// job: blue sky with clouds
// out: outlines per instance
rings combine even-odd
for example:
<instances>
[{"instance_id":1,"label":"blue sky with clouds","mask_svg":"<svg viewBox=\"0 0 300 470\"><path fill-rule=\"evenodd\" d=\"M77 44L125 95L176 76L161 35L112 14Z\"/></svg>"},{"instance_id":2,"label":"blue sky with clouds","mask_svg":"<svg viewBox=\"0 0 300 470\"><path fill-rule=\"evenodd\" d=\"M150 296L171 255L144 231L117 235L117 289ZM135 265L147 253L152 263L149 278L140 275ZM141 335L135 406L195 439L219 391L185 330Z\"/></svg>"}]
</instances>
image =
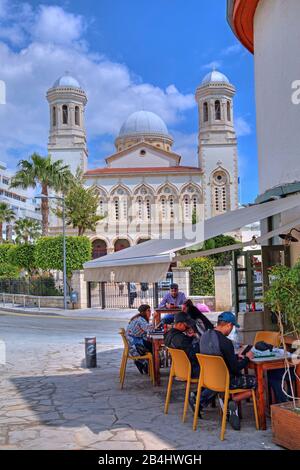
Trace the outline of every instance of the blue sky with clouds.
<instances>
[{"instance_id":1,"label":"blue sky with clouds","mask_svg":"<svg viewBox=\"0 0 300 470\"><path fill-rule=\"evenodd\" d=\"M89 99L86 111L86 123L91 167L103 165L105 156L113 152L113 141L127 115L140 108L148 109L157 113L164 119L175 139L174 150L182 154L184 164L196 165L198 119L194 93L205 74L214 66L226 74L237 89L235 100L235 113L239 150L239 168L241 183L241 202L245 203L253 200L257 194L257 165L253 57L237 42L226 21L226 0L220 0L129 0L74 0L70 2L49 1L45 3L0 0L0 79L5 80L7 88L7 104L0 107L0 160L5 160L12 169L20 158L26 158L34 150L46 153L49 119L49 114L45 94L56 78L66 70L70 70L79 80L86 91Z\"/></svg>"}]
</instances>

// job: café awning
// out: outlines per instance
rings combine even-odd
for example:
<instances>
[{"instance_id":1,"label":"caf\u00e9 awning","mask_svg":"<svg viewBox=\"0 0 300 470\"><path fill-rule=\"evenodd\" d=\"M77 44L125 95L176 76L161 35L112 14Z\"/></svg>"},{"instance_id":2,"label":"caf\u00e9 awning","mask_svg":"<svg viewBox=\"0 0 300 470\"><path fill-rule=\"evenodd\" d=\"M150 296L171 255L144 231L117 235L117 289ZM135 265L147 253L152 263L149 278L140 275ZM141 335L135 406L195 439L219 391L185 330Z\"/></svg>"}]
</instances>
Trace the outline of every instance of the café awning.
<instances>
[{"instance_id":1,"label":"caf\u00e9 awning","mask_svg":"<svg viewBox=\"0 0 300 470\"><path fill-rule=\"evenodd\" d=\"M290 196L276 200L250 206L225 213L207 220L203 223L199 223L193 226L193 230L182 234L182 230L175 230L161 238L153 239L138 245L95 259L84 264L85 280L93 282L109 281L122 282L155 282L164 279L171 262L182 257L175 258L178 251L184 249L193 249L198 250L203 242L218 235L231 232L244 226L292 209L300 205L300 194ZM277 230L264 235L264 239L271 238L278 233L286 231L298 224L300 220L296 220ZM224 251L237 248L224 247ZM205 253L199 253L202 257ZM239 247L243 247L242 243Z\"/></svg>"}]
</instances>

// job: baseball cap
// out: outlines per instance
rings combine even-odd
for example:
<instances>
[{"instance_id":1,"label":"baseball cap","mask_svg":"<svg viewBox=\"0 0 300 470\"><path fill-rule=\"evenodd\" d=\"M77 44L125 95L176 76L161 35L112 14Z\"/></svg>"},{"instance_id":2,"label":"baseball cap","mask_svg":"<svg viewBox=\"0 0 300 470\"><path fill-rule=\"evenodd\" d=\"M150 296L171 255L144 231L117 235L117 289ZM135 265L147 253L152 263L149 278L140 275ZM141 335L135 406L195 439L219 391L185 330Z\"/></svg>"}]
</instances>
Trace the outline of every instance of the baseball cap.
<instances>
[{"instance_id":1,"label":"baseball cap","mask_svg":"<svg viewBox=\"0 0 300 470\"><path fill-rule=\"evenodd\" d=\"M188 316L188 315L182 312L179 313L175 315L174 323L187 323L185 324L190 325L192 324L191 320Z\"/></svg>"},{"instance_id":2,"label":"baseball cap","mask_svg":"<svg viewBox=\"0 0 300 470\"><path fill-rule=\"evenodd\" d=\"M240 326L237 322L235 315L231 312L227 311L223 312L218 316L218 321L222 321L224 322L233 324L236 328L240 328Z\"/></svg>"}]
</instances>

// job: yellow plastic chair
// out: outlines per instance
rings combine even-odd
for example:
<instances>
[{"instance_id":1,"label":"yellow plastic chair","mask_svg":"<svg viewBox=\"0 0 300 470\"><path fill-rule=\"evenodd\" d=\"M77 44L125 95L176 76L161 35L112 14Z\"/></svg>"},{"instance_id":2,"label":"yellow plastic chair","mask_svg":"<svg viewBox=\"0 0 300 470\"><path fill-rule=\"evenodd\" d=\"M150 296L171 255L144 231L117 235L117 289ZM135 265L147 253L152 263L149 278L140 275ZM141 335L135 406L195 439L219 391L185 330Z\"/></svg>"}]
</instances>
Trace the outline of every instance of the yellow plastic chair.
<instances>
[{"instance_id":1,"label":"yellow plastic chair","mask_svg":"<svg viewBox=\"0 0 300 470\"><path fill-rule=\"evenodd\" d=\"M199 378L195 379L191 378L191 364L185 352L181 350L169 348L168 351L171 355L172 361L170 372L168 385L164 411L166 415L168 412L171 395L173 381L174 377L175 377L182 381L186 382L186 388L182 421L185 422L188 405L188 401L189 397L191 383L198 383Z\"/></svg>"},{"instance_id":2,"label":"yellow plastic chair","mask_svg":"<svg viewBox=\"0 0 300 470\"><path fill-rule=\"evenodd\" d=\"M125 380L126 368L128 359L130 359L134 361L139 360L147 360L149 365L148 370L149 375L154 386L155 383L154 374L153 357L151 352L146 353L145 355L139 356L131 356L129 353L129 346L127 338L125 333L125 329L121 328L119 332L121 336L123 341L124 347L121 363L120 368L120 379L121 389L123 389L124 381Z\"/></svg>"},{"instance_id":3,"label":"yellow plastic chair","mask_svg":"<svg viewBox=\"0 0 300 470\"><path fill-rule=\"evenodd\" d=\"M262 341L263 341L274 346L275 347L279 347L280 345L280 333L276 331L258 331L255 336L254 342L254 346L257 342Z\"/></svg>"},{"instance_id":4,"label":"yellow plastic chair","mask_svg":"<svg viewBox=\"0 0 300 470\"><path fill-rule=\"evenodd\" d=\"M247 391L244 389L234 389L232 390L229 388L230 380L228 369L222 357L200 354L196 354L198 360L200 365L200 377L198 385L196 401L193 424L193 430L195 431L197 427L199 407L200 403L201 391L202 388L207 388L218 393L224 393L224 404L220 439L224 440L226 425L227 413L229 397L231 395ZM250 388L252 394L254 413L255 417L256 429L259 429L258 417L255 391Z\"/></svg>"}]
</instances>

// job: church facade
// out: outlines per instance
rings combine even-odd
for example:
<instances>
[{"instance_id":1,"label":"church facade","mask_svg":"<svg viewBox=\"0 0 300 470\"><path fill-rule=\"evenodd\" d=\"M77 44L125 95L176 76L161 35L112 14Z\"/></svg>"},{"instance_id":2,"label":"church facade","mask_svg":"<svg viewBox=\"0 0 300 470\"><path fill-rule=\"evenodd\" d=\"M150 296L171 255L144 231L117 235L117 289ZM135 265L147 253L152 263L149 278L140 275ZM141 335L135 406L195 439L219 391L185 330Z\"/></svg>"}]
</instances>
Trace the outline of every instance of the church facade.
<instances>
[{"instance_id":1,"label":"church facade","mask_svg":"<svg viewBox=\"0 0 300 470\"><path fill-rule=\"evenodd\" d=\"M236 90L223 73L213 71L205 76L195 95L198 106L199 126L199 135L198 158L195 154L195 166L186 166L181 164L181 156L172 150L174 142L163 120L152 111L136 111L127 118L115 140L115 153L105 158L105 166L98 168L89 168L84 113L87 97L77 80L69 74L60 77L46 93L50 109L50 128L48 150L54 160L62 159L69 166L74 174L78 167L84 172L85 185L95 187L99 196L98 212L104 218L98 223L96 233L87 233L93 243L93 254L94 258L131 246L162 234L173 228L185 230L191 228L193 223L218 215L238 207L238 167L237 142L233 118L233 98ZM53 219L51 231L55 234L59 229L58 224Z\"/></svg>"}]
</instances>

